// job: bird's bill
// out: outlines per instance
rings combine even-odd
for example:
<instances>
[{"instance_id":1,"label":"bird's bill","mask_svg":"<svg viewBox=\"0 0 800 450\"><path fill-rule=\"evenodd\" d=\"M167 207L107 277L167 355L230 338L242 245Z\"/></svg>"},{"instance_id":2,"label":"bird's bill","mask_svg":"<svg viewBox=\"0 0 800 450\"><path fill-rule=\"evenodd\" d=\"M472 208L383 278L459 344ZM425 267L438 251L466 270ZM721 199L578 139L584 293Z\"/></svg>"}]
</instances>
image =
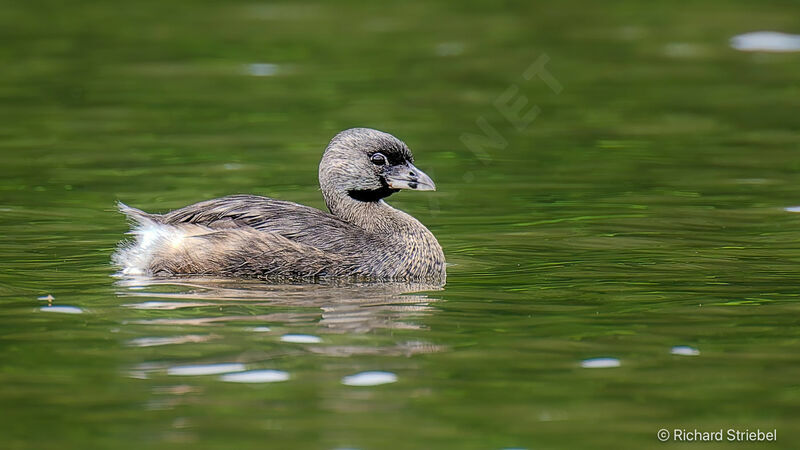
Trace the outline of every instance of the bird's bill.
<instances>
[{"instance_id":1,"label":"bird's bill","mask_svg":"<svg viewBox=\"0 0 800 450\"><path fill-rule=\"evenodd\" d=\"M390 189L409 189L421 191L435 191L436 189L434 182L429 176L409 162L409 163L394 166L388 169L385 175L386 181Z\"/></svg>"}]
</instances>

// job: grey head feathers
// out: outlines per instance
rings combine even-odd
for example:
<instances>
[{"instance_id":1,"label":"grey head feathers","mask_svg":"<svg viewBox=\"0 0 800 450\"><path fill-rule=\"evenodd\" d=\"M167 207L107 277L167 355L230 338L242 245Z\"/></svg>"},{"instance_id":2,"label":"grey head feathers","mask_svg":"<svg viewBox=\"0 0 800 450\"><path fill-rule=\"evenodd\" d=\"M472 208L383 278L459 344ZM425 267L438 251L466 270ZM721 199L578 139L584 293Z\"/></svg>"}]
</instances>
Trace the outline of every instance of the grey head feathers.
<instances>
[{"instance_id":1,"label":"grey head feathers","mask_svg":"<svg viewBox=\"0 0 800 450\"><path fill-rule=\"evenodd\" d=\"M398 190L390 188L382 173L383 166L403 164L407 162L413 162L413 158L406 144L390 134L366 128L353 128L339 133L331 141L324 153L319 168L319 178L324 197L330 210L343 195L358 199L377 200L387 197ZM380 166L372 162L372 156L380 154L386 158L386 164Z\"/></svg>"},{"instance_id":2,"label":"grey head feathers","mask_svg":"<svg viewBox=\"0 0 800 450\"><path fill-rule=\"evenodd\" d=\"M376 130L364 128L353 128L339 133L331 141L324 153L319 168L319 178L322 191L327 205L334 214L347 207L348 200L352 199L364 202L378 201L404 189L431 190L435 189L433 182L426 174L413 165L413 155L406 144L390 134Z\"/></svg>"}]
</instances>

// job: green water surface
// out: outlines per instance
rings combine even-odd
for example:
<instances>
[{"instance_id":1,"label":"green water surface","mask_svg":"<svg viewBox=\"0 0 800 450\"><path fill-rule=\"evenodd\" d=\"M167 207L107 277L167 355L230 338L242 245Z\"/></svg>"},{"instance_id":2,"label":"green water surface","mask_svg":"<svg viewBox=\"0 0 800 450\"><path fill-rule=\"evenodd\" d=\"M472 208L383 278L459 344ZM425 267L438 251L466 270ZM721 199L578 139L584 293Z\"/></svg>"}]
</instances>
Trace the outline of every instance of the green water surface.
<instances>
[{"instance_id":1,"label":"green water surface","mask_svg":"<svg viewBox=\"0 0 800 450\"><path fill-rule=\"evenodd\" d=\"M729 47L731 36L759 29L798 32L799 5L789 1L593 2L589 1L425 2L87 1L5 1L0 14L0 449L296 449L344 449L798 448L800 411L800 216L784 208L800 205L800 54L743 53ZM450 264L445 289L414 286L280 286L232 280L129 280L115 278L109 257L127 229L116 200L155 212L231 193L254 193L324 208L315 175L323 147L336 132L357 125L389 131L409 143L419 167L435 178L437 193L397 193L389 202L417 217L437 235ZM655 434L661 428L778 430L777 443L660 443ZM225 381L224 374L186 375L186 365L239 364L233 371L271 369L288 373L288 381L243 384ZM345 377L367 371L389 372L397 382L372 386L349 386ZM592 358L608 358L619 367L583 368ZM675 346L688 346L690 355L671 354ZM491 140L465 139L488 132Z\"/></svg>"}]
</instances>

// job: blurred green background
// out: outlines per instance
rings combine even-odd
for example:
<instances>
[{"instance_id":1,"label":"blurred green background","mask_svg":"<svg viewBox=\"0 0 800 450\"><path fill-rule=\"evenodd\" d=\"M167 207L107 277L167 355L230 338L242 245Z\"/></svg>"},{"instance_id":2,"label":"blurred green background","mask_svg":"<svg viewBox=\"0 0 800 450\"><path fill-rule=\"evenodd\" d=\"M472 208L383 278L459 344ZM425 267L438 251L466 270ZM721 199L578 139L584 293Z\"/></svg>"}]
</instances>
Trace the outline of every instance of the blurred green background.
<instances>
[{"instance_id":1,"label":"blurred green background","mask_svg":"<svg viewBox=\"0 0 800 450\"><path fill-rule=\"evenodd\" d=\"M737 52L728 42L734 35L757 30L796 32L800 5L793 1L415 2L83 1L0 2L0 448L312 448L327 449L674 448L693 444L658 442L658 429L778 429L772 448L796 448L800 384L798 277L800 218L783 208L798 205L800 53ZM164 211L228 193L255 193L324 208L315 177L322 150L334 133L358 125L394 133L413 149L417 165L435 178L437 193L398 193L390 203L415 215L437 235L450 263L446 288L421 295L399 295L412 287L284 287L245 283L120 283L108 258L128 227L113 205L117 199L149 211ZM290 381L247 385L223 382L218 375L178 376L169 368L224 362L289 372ZM498 96L513 91L541 110L532 123L518 128L496 108ZM398 382L379 386L345 386L342 377L369 370L393 372ZM489 124L506 143L474 152L461 141L464 134L481 134L479 122ZM544 55L561 92L524 72ZM48 295L79 314L58 314L37 297ZM611 357L620 367L584 368L583 360ZM286 343L287 332L318 336L319 343ZM674 346L691 346L693 357L670 354ZM703 449L730 448L736 443L698 443Z\"/></svg>"}]
</instances>

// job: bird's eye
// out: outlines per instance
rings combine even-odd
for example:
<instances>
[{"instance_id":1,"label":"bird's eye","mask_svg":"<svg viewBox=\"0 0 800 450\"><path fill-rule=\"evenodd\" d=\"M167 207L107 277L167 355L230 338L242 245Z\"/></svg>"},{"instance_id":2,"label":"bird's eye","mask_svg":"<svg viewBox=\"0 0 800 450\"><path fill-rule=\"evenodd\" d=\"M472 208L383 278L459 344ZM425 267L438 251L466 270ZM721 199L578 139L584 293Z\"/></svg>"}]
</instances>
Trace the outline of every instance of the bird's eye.
<instances>
[{"instance_id":1,"label":"bird's eye","mask_svg":"<svg viewBox=\"0 0 800 450\"><path fill-rule=\"evenodd\" d=\"M374 153L370 158L372 163L379 166L385 165L387 161L385 156L381 153Z\"/></svg>"}]
</instances>

